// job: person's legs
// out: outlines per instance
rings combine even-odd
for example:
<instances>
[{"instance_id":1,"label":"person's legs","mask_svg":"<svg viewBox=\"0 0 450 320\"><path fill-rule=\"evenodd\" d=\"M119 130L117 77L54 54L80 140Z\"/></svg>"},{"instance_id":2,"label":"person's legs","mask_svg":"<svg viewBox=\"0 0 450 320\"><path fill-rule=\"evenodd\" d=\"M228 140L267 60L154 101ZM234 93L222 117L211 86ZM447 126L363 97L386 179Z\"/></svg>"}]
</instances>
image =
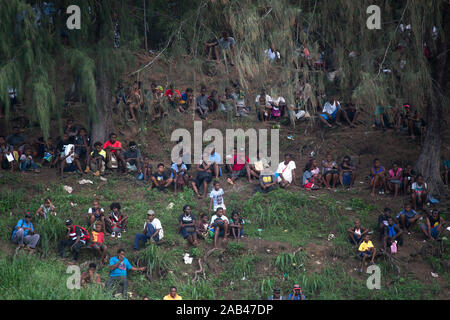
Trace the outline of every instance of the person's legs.
<instances>
[{"instance_id":1,"label":"person's legs","mask_svg":"<svg viewBox=\"0 0 450 320\"><path fill-rule=\"evenodd\" d=\"M144 245L146 245L145 244L149 238L145 235L140 233L135 235L134 244L134 246L133 246L135 250L139 250L140 248L140 241L143 241Z\"/></svg>"},{"instance_id":2,"label":"person's legs","mask_svg":"<svg viewBox=\"0 0 450 320\"><path fill-rule=\"evenodd\" d=\"M24 243L29 247L34 250L40 238L40 236L39 234L35 234L33 235L28 235L24 237Z\"/></svg>"},{"instance_id":3,"label":"person's legs","mask_svg":"<svg viewBox=\"0 0 450 320\"><path fill-rule=\"evenodd\" d=\"M23 229L16 231L16 232L13 238L13 242L18 245L23 246L24 242L24 230Z\"/></svg>"},{"instance_id":4,"label":"person's legs","mask_svg":"<svg viewBox=\"0 0 450 320\"><path fill-rule=\"evenodd\" d=\"M337 173L334 173L333 176L332 184L332 188L335 188L336 184L338 180L339 176Z\"/></svg>"},{"instance_id":5,"label":"person's legs","mask_svg":"<svg viewBox=\"0 0 450 320\"><path fill-rule=\"evenodd\" d=\"M417 196L415 192L413 191L411 194L411 198L413 206L413 209L416 210L417 210Z\"/></svg>"},{"instance_id":6,"label":"person's legs","mask_svg":"<svg viewBox=\"0 0 450 320\"><path fill-rule=\"evenodd\" d=\"M72 250L73 256L73 260L76 261L78 260L78 256L81 249L81 248L86 244L81 241L78 242L78 243L74 245Z\"/></svg>"},{"instance_id":7,"label":"person's legs","mask_svg":"<svg viewBox=\"0 0 450 320\"><path fill-rule=\"evenodd\" d=\"M64 248L67 246L71 246L74 242L74 241L70 239L60 240L59 251L60 257L63 258L64 252Z\"/></svg>"},{"instance_id":8,"label":"person's legs","mask_svg":"<svg viewBox=\"0 0 450 320\"><path fill-rule=\"evenodd\" d=\"M332 174L330 173L326 173L325 176L325 182L326 186L328 189L332 187L331 186L330 183L331 185Z\"/></svg>"}]
</instances>

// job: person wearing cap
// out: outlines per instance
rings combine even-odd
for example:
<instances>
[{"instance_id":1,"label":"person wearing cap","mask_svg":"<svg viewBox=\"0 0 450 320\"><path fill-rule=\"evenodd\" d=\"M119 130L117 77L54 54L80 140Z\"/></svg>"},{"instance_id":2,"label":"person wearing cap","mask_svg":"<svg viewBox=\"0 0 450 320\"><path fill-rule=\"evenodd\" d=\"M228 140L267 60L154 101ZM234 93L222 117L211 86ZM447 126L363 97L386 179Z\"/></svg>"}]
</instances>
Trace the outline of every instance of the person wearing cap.
<instances>
[{"instance_id":1,"label":"person wearing cap","mask_svg":"<svg viewBox=\"0 0 450 320\"><path fill-rule=\"evenodd\" d=\"M294 285L291 295L290 293L288 299L289 300L306 300L305 296L303 294L301 287L297 284Z\"/></svg>"},{"instance_id":2,"label":"person wearing cap","mask_svg":"<svg viewBox=\"0 0 450 320\"><path fill-rule=\"evenodd\" d=\"M18 244L21 249L25 245L26 245L24 249L33 251L35 248L40 238L40 234L35 234L33 225L31 221L32 216L28 211L23 219L20 219L16 225L12 234L11 239L13 243Z\"/></svg>"},{"instance_id":3,"label":"person wearing cap","mask_svg":"<svg viewBox=\"0 0 450 320\"><path fill-rule=\"evenodd\" d=\"M89 237L87 230L77 225L73 225L73 221L69 218L65 223L67 232L65 240L60 240L59 251L60 256L63 260L64 252L64 248L68 246L70 247L70 251L72 251L73 257L74 262L78 260L78 255L81 249L86 243Z\"/></svg>"},{"instance_id":4,"label":"person wearing cap","mask_svg":"<svg viewBox=\"0 0 450 320\"><path fill-rule=\"evenodd\" d=\"M144 233L140 233L136 234L134 241L134 249L139 251L140 247L140 241L144 241L144 245L149 239L153 239L157 244L163 237L163 229L160 220L157 218L155 218L155 212L152 210L148 210L147 214L147 218L146 222L144 226Z\"/></svg>"},{"instance_id":5,"label":"person wearing cap","mask_svg":"<svg viewBox=\"0 0 450 320\"><path fill-rule=\"evenodd\" d=\"M281 292L279 288L274 288L273 291L273 295L268 298L268 300L286 300L281 294Z\"/></svg>"}]
</instances>

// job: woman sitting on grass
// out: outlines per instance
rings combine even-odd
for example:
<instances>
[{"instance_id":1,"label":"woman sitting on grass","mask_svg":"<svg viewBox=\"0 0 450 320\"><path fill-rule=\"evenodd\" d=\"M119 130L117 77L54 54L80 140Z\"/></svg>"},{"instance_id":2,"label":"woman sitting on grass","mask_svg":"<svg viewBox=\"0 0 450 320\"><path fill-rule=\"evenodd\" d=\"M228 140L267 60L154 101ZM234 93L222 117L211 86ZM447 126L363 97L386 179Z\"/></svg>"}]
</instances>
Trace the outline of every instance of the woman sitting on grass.
<instances>
[{"instance_id":1,"label":"woman sitting on grass","mask_svg":"<svg viewBox=\"0 0 450 320\"><path fill-rule=\"evenodd\" d=\"M332 156L329 152L326 156L326 159L322 161L323 170L323 174L325 179L325 183L328 189L332 188L334 189L339 178L339 174L338 167L337 163L334 161Z\"/></svg>"},{"instance_id":2,"label":"woman sitting on grass","mask_svg":"<svg viewBox=\"0 0 450 320\"><path fill-rule=\"evenodd\" d=\"M315 160L310 160L306 165L304 170L303 179L303 185L306 189L311 190L316 190L320 188L324 183L324 179L320 173L320 169L317 165L317 161Z\"/></svg>"},{"instance_id":3,"label":"woman sitting on grass","mask_svg":"<svg viewBox=\"0 0 450 320\"><path fill-rule=\"evenodd\" d=\"M183 207L183 214L180 215L178 220L180 224L178 228L177 233L181 233L184 239L187 239L189 243L195 247L198 245L197 239L196 224L196 219L194 215L193 216L191 208L188 204Z\"/></svg>"},{"instance_id":4,"label":"woman sitting on grass","mask_svg":"<svg viewBox=\"0 0 450 320\"><path fill-rule=\"evenodd\" d=\"M425 204L427 200L427 185L424 181L424 177L420 174L416 176L416 181L412 184L411 189L411 197L414 210L417 210L417 204L421 204L422 209L424 209Z\"/></svg>"},{"instance_id":5,"label":"woman sitting on grass","mask_svg":"<svg viewBox=\"0 0 450 320\"><path fill-rule=\"evenodd\" d=\"M397 162L394 162L393 165L392 169L388 172L389 174L387 179L389 183L389 186L390 190L394 192L394 197L397 197L399 190L401 190L403 181L403 169L399 167Z\"/></svg>"}]
</instances>

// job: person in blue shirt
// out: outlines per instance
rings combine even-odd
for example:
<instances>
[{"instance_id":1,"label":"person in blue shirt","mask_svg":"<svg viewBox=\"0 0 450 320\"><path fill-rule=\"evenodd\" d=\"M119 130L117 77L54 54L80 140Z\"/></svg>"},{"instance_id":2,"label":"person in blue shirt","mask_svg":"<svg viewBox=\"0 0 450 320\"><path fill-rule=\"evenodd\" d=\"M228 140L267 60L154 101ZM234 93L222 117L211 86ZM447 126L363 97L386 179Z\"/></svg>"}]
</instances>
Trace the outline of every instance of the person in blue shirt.
<instances>
[{"instance_id":1,"label":"person in blue shirt","mask_svg":"<svg viewBox=\"0 0 450 320\"><path fill-rule=\"evenodd\" d=\"M411 204L407 203L406 203L403 210L396 215L396 222L398 222L403 230L407 230L408 234L411 234L411 231L417 221L420 217L420 216L416 211L412 209Z\"/></svg>"},{"instance_id":2,"label":"person in blue shirt","mask_svg":"<svg viewBox=\"0 0 450 320\"><path fill-rule=\"evenodd\" d=\"M305 296L303 294L302 290L298 284L295 284L293 290L291 294L289 294L288 300L306 300Z\"/></svg>"},{"instance_id":3,"label":"person in blue shirt","mask_svg":"<svg viewBox=\"0 0 450 320\"><path fill-rule=\"evenodd\" d=\"M19 245L19 249L25 247L26 250L30 250L30 252L34 252L34 250L40 238L40 234L35 234L33 225L31 221L31 213L27 212L24 219L19 220L12 234L11 239L14 243Z\"/></svg>"},{"instance_id":4,"label":"person in blue shirt","mask_svg":"<svg viewBox=\"0 0 450 320\"><path fill-rule=\"evenodd\" d=\"M117 256L111 257L109 264L110 272L110 276L106 282L106 286L107 290L111 290L113 286L115 286L118 284L122 286L122 297L125 298L127 297L128 282L127 277L127 271L145 271L147 267L136 268L131 265L127 258L125 258L125 253L124 249L118 249Z\"/></svg>"},{"instance_id":5,"label":"person in blue shirt","mask_svg":"<svg viewBox=\"0 0 450 320\"><path fill-rule=\"evenodd\" d=\"M171 179L173 180L174 184L174 193L176 196L178 189L182 192L184 191L184 186L188 184L188 180L187 169L186 165L180 160L178 163L173 163L170 170L171 172Z\"/></svg>"},{"instance_id":6,"label":"person in blue shirt","mask_svg":"<svg viewBox=\"0 0 450 320\"><path fill-rule=\"evenodd\" d=\"M216 152L215 148L212 148L210 155L208 156L208 160L211 164L212 162L213 172L215 176L215 179L218 179L219 176L222 176L222 170L220 166L222 163L220 154Z\"/></svg>"}]
</instances>

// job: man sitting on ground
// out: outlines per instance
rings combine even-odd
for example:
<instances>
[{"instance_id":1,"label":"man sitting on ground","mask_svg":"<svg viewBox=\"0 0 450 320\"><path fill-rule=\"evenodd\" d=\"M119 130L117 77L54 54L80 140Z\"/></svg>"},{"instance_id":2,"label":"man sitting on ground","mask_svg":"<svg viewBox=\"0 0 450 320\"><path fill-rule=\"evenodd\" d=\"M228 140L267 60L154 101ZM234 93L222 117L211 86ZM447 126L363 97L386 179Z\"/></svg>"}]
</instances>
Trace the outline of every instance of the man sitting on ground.
<instances>
[{"instance_id":1,"label":"man sitting on ground","mask_svg":"<svg viewBox=\"0 0 450 320\"><path fill-rule=\"evenodd\" d=\"M337 125L340 125L341 112L341 108L339 100L338 102L334 96L332 100L333 102L331 103L327 101L324 106L322 113L319 116L319 118L323 124L325 124L327 127L332 128L332 124L335 120Z\"/></svg>"},{"instance_id":2,"label":"man sitting on ground","mask_svg":"<svg viewBox=\"0 0 450 320\"><path fill-rule=\"evenodd\" d=\"M411 231L413 227L417 221L420 217L420 216L416 211L412 209L411 204L407 203L406 203L403 210L396 215L396 220L400 225L403 230L407 230L408 234L411 234Z\"/></svg>"},{"instance_id":3,"label":"man sitting on ground","mask_svg":"<svg viewBox=\"0 0 450 320\"><path fill-rule=\"evenodd\" d=\"M127 168L127 170L140 173L142 172L142 157L140 152L137 146L136 142L132 141L129 144L129 149L123 153L124 158L126 162Z\"/></svg>"},{"instance_id":4,"label":"man sitting on ground","mask_svg":"<svg viewBox=\"0 0 450 320\"><path fill-rule=\"evenodd\" d=\"M104 143L103 148L105 150L106 154L106 159L107 167L110 169L114 168L113 167L113 163L117 161L122 167L122 172L126 173L126 168L127 168L123 153L122 143L117 140L117 136L114 132L109 135L109 140Z\"/></svg>"},{"instance_id":5,"label":"man sitting on ground","mask_svg":"<svg viewBox=\"0 0 450 320\"><path fill-rule=\"evenodd\" d=\"M155 212L152 210L147 210L147 217L146 222L144 225L144 233L136 234L134 241L134 250L140 250L140 241L144 241L144 244L150 239L154 240L156 244L161 240L162 240L164 235L162 226L160 220L157 218L155 218Z\"/></svg>"},{"instance_id":6,"label":"man sitting on ground","mask_svg":"<svg viewBox=\"0 0 450 320\"><path fill-rule=\"evenodd\" d=\"M204 86L201 87L200 95L196 97L196 110L199 114L201 119L207 120L208 110L208 97L206 94L206 87Z\"/></svg>"},{"instance_id":7,"label":"man sitting on ground","mask_svg":"<svg viewBox=\"0 0 450 320\"><path fill-rule=\"evenodd\" d=\"M158 188L158 191L166 193L167 189L173 181L173 179L169 177L165 171L165 168L163 163L159 163L157 167L157 171L153 173L152 180L152 187L154 187Z\"/></svg>"},{"instance_id":8,"label":"man sitting on ground","mask_svg":"<svg viewBox=\"0 0 450 320\"><path fill-rule=\"evenodd\" d=\"M439 211L437 210L432 210L430 215L426 218L425 224L421 224L420 228L427 238L432 241L435 240L439 239L440 236L444 229L444 225L446 224L445 220L441 217Z\"/></svg>"},{"instance_id":9,"label":"man sitting on ground","mask_svg":"<svg viewBox=\"0 0 450 320\"><path fill-rule=\"evenodd\" d=\"M285 157L285 161L279 164L276 172L278 175L277 181L282 188L288 188L291 184L296 185L297 185L295 173L296 166L295 162L291 160L291 158L290 154L286 154Z\"/></svg>"},{"instance_id":10,"label":"man sitting on ground","mask_svg":"<svg viewBox=\"0 0 450 320\"><path fill-rule=\"evenodd\" d=\"M237 150L235 147L234 151L233 160L233 165L229 164L227 164L228 169L231 173L231 174L227 180L228 184L234 185L235 181L240 177L248 176L247 177L250 184L251 182L251 175L249 161L248 157L244 154L240 153L238 155Z\"/></svg>"},{"instance_id":11,"label":"man sitting on ground","mask_svg":"<svg viewBox=\"0 0 450 320\"><path fill-rule=\"evenodd\" d=\"M16 225L12 234L11 239L13 243L18 244L19 248L23 248L30 251L30 253L33 253L40 238L40 235L35 233L33 225L31 221L32 216L28 211L23 219L20 219Z\"/></svg>"}]
</instances>

